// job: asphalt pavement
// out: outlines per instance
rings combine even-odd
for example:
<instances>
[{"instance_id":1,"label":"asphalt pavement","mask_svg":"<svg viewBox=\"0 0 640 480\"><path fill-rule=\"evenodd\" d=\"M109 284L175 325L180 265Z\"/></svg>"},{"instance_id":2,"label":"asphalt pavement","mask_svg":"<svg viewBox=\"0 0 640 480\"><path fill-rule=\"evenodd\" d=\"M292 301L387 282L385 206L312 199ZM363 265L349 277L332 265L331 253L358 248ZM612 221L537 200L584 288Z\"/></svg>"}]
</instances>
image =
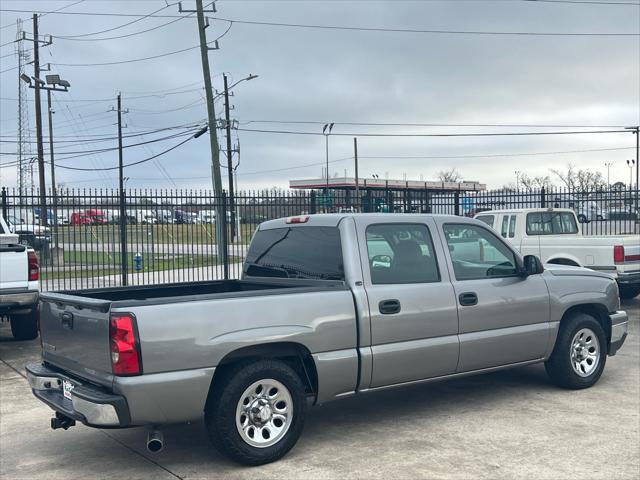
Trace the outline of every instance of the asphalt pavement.
<instances>
[{"instance_id":1,"label":"asphalt pavement","mask_svg":"<svg viewBox=\"0 0 640 480\"><path fill-rule=\"evenodd\" d=\"M543 366L537 365L458 380L396 389L364 395L311 408L301 440L285 458L273 464L251 468L239 466L223 458L209 444L201 422L164 428L165 449L157 455L145 451L145 429L99 430L79 425L67 431L49 429L50 409L33 397L23 373L25 363L39 359L39 341L17 342L11 339L7 323L0 324L0 479L148 478L161 479L235 478L435 478L636 479L640 477L640 299L623 303L632 320L629 337L618 355L608 358L604 374L596 386L582 391L559 390L548 382Z\"/></svg>"}]
</instances>

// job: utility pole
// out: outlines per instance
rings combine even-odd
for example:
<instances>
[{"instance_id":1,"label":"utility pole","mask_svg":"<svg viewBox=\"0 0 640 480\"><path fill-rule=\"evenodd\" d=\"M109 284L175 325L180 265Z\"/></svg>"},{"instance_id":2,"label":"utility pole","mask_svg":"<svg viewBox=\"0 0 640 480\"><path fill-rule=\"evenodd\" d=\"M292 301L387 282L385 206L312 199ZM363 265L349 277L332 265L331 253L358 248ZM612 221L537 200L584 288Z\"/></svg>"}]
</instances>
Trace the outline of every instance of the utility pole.
<instances>
[{"instance_id":1,"label":"utility pole","mask_svg":"<svg viewBox=\"0 0 640 480\"><path fill-rule=\"evenodd\" d=\"M119 92L117 96L117 109L118 131L119 172L119 205L120 217L119 221L120 229L121 255L121 265L122 285L127 287L128 283L127 232L127 223L125 203L124 176L123 154L122 133L122 116L121 93Z\"/></svg>"},{"instance_id":2,"label":"utility pole","mask_svg":"<svg viewBox=\"0 0 640 480\"><path fill-rule=\"evenodd\" d=\"M354 137L354 149L355 171L355 195L358 207L358 211L360 211L360 200L359 187L358 164L358 156L357 137Z\"/></svg>"},{"instance_id":3,"label":"utility pole","mask_svg":"<svg viewBox=\"0 0 640 480\"><path fill-rule=\"evenodd\" d=\"M40 225L46 226L48 222L48 216L46 206L46 195L45 172L42 126L41 98L40 91L40 86L41 82L40 78L39 45L38 15L33 13L33 28L34 62L35 96L36 132L38 169L40 198L40 216L39 214Z\"/></svg>"},{"instance_id":4,"label":"utility pole","mask_svg":"<svg viewBox=\"0 0 640 480\"><path fill-rule=\"evenodd\" d=\"M229 92L227 75L223 74L224 87L225 107L226 142L228 174L229 194L229 205L231 225L231 237L235 238L236 233L235 218L234 181L233 172L234 174L232 156L231 133L230 106L229 105Z\"/></svg>"},{"instance_id":5,"label":"utility pole","mask_svg":"<svg viewBox=\"0 0 640 480\"><path fill-rule=\"evenodd\" d=\"M213 48L208 46L205 29L210 24L205 19L202 0L196 0L196 9L200 47L201 59L203 73L207 107L210 142L211 158L212 183L214 196L218 198L215 208L216 216L216 238L218 263L223 265L225 279L228 279L227 245L226 230L224 226L226 218L226 213L222 203L223 192L220 167L220 155L217 134L215 111L208 52L211 49L217 49L218 45L216 40ZM179 1L179 12L195 13L192 11L183 9ZM213 2L211 12L216 13L215 3Z\"/></svg>"}]
</instances>

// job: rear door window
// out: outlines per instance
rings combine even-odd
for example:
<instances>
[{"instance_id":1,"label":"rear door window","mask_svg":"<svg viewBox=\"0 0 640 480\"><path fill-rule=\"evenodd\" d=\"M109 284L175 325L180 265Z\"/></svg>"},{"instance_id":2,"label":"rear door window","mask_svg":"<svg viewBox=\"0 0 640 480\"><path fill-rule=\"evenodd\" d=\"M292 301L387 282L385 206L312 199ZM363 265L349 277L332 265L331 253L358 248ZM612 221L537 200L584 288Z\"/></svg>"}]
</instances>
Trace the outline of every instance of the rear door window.
<instances>
[{"instance_id":1,"label":"rear door window","mask_svg":"<svg viewBox=\"0 0 640 480\"><path fill-rule=\"evenodd\" d=\"M510 218L508 215L504 215L502 219L502 223L501 234L503 238L507 238L508 229L509 219Z\"/></svg>"},{"instance_id":2,"label":"rear door window","mask_svg":"<svg viewBox=\"0 0 640 480\"><path fill-rule=\"evenodd\" d=\"M366 231L366 236L370 273L372 284L392 284L429 283L441 281L434 247L428 228L422 224L380 224L369 226Z\"/></svg>"},{"instance_id":3,"label":"rear door window","mask_svg":"<svg viewBox=\"0 0 640 480\"><path fill-rule=\"evenodd\" d=\"M289 278L344 280L344 268L339 228L335 227L301 226L274 229L258 230L251 243L244 265L244 272L245 276Z\"/></svg>"},{"instance_id":4,"label":"rear door window","mask_svg":"<svg viewBox=\"0 0 640 480\"><path fill-rule=\"evenodd\" d=\"M510 238L514 238L515 234L516 220L517 216L516 215L512 215L510 221L508 233L508 237Z\"/></svg>"}]
</instances>

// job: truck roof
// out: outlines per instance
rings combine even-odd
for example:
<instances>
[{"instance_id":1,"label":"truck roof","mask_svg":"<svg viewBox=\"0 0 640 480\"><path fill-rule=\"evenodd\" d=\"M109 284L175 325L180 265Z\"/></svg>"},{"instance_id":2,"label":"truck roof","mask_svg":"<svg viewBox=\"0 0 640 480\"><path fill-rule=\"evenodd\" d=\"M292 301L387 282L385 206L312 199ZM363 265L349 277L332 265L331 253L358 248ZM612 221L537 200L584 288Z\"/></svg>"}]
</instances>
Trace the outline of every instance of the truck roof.
<instances>
[{"instance_id":1,"label":"truck roof","mask_svg":"<svg viewBox=\"0 0 640 480\"><path fill-rule=\"evenodd\" d=\"M567 208L563 208L547 207L545 208L526 208L506 209L488 210L477 213L474 218L481 215L500 214L525 213L552 212L569 212L575 214L574 210Z\"/></svg>"},{"instance_id":2,"label":"truck roof","mask_svg":"<svg viewBox=\"0 0 640 480\"><path fill-rule=\"evenodd\" d=\"M260 224L260 229L269 229L296 226L329 226L333 227L337 226L342 219L349 218L373 218L380 219L381 222L405 222L411 219L428 218L448 219L459 223L463 221L474 221L468 217L457 216L453 215L411 213L413 214L401 213L332 213L328 214L320 214L300 215L282 218L266 221Z\"/></svg>"}]
</instances>

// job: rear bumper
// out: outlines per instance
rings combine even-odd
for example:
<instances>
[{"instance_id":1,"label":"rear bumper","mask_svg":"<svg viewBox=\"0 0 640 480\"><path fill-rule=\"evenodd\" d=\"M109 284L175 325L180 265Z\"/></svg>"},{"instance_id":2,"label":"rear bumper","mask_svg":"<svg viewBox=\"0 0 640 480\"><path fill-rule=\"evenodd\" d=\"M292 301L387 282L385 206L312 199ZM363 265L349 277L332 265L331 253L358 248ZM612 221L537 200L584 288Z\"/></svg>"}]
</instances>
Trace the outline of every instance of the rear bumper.
<instances>
[{"instance_id":1,"label":"rear bumper","mask_svg":"<svg viewBox=\"0 0 640 480\"><path fill-rule=\"evenodd\" d=\"M640 272L627 273L621 272L617 274L617 279L618 284L625 285L640 285Z\"/></svg>"},{"instance_id":2,"label":"rear bumper","mask_svg":"<svg viewBox=\"0 0 640 480\"><path fill-rule=\"evenodd\" d=\"M0 314L5 314L15 310L21 310L37 306L39 291L25 290L23 291L19 291L3 293L0 293Z\"/></svg>"},{"instance_id":3,"label":"rear bumper","mask_svg":"<svg viewBox=\"0 0 640 480\"><path fill-rule=\"evenodd\" d=\"M626 312L622 311L617 311L610 315L611 323L611 337L609 349L609 355L614 356L622 346L625 341L628 334L628 317Z\"/></svg>"},{"instance_id":4,"label":"rear bumper","mask_svg":"<svg viewBox=\"0 0 640 480\"><path fill-rule=\"evenodd\" d=\"M130 425L129 409L126 400L123 396L111 394L100 388L89 384L80 382L59 372L39 364L27 364L26 369L27 377L33 393L36 397L57 412L89 426L104 428L115 427L125 427ZM69 399L63 395L63 381L70 381L74 386Z\"/></svg>"}]
</instances>

